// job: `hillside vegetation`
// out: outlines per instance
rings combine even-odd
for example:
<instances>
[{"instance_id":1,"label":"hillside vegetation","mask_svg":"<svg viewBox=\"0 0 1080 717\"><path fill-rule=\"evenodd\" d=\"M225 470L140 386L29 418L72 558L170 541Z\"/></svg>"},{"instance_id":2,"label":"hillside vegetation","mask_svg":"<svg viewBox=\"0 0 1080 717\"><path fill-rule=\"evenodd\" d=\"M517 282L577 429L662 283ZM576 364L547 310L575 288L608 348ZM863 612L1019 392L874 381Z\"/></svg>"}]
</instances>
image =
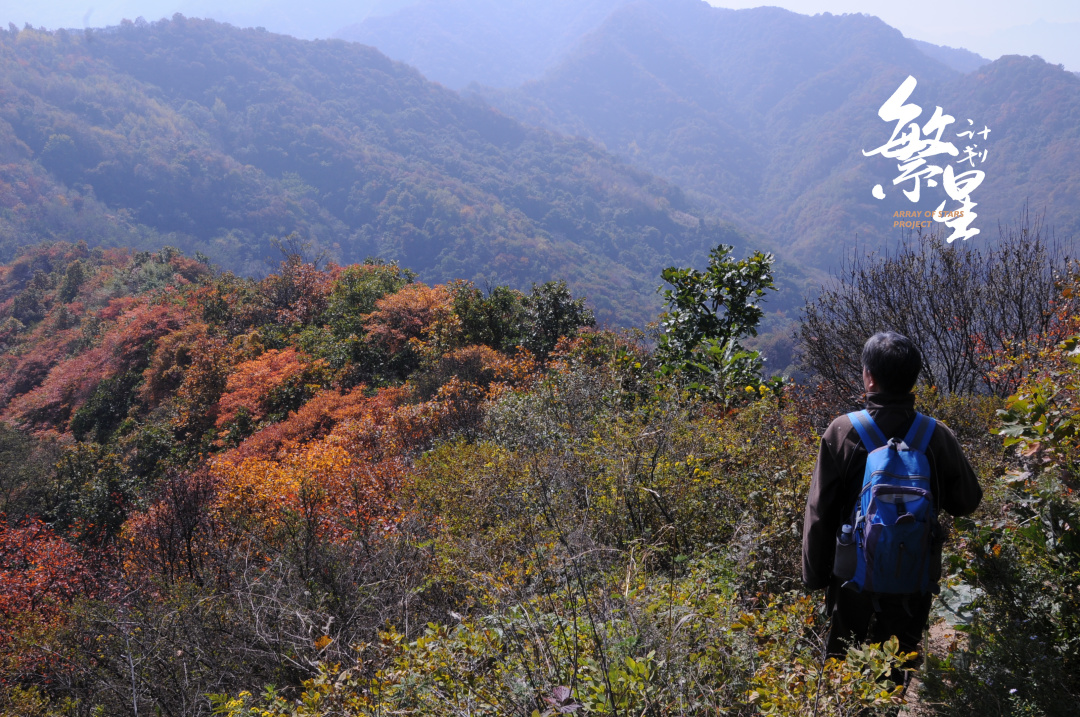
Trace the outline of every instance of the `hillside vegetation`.
<instances>
[{"instance_id":1,"label":"hillside vegetation","mask_svg":"<svg viewBox=\"0 0 1080 717\"><path fill-rule=\"evenodd\" d=\"M822 423L847 405L835 396L762 381L738 342L763 316L755 304L772 283L770 256L737 257L718 247L703 273L672 268L664 338L654 353L636 332L596 331L587 305L556 281L522 292L460 281L429 286L395 263L314 266L293 251L263 280L239 278L167 248L150 254L56 242L28 249L0 272L0 715L304 715L805 714L887 710L902 698L887 676L906 659L892 643L853 650L845 661L819 662L825 626L815 598L799 587L799 524ZM1075 346L1034 337L997 356L1019 388L999 425L1000 398L919 391L919 404L957 432L988 490L981 513L955 525L942 608L968 637L940 650L922 679L938 714L970 714L998 701L1035 714L1059 715L1077 689L1077 565ZM1056 335L1078 334L1074 283L1057 295ZM704 290L719 297L710 310L690 300Z\"/></svg>"},{"instance_id":2,"label":"hillside vegetation","mask_svg":"<svg viewBox=\"0 0 1080 717\"><path fill-rule=\"evenodd\" d=\"M464 100L370 48L340 41L312 42L176 16L173 20L80 33L0 32L0 253L11 259L18 246L44 239L84 240L93 245L157 248L168 243L246 274L260 274L275 251L270 240L294 234L337 261L352 262L376 255L405 262L429 282L467 277L482 285L508 284L523 290L558 275L590 297L601 321L642 325L658 308L655 276L668 264L700 260L715 242L744 243L731 227L706 220L675 188L619 163L592 144L525 127L480 104Z\"/></svg>"},{"instance_id":3,"label":"hillside vegetation","mask_svg":"<svg viewBox=\"0 0 1080 717\"><path fill-rule=\"evenodd\" d=\"M898 203L869 204L869 188L884 175L858 151L887 137L876 109L909 71L920 75L918 102L994 126L979 223L1029 204L1062 233L1076 229L1077 79L1032 58L1003 58L962 77L871 17L725 11L691 1L625 4L542 80L487 96L508 111L593 140L530 127L359 44L305 41L188 18L85 32L0 31L0 717L375 717L889 715L917 700L919 715L1070 715L1080 694L1080 276L1036 220L1003 225L994 242L948 244L934 232L871 254L893 234L874 229ZM827 624L820 598L800 583L801 522L821 432L833 417L861 403L859 350L869 332L903 329L926 348L916 406L953 428L986 491L978 513L946 522L949 533L933 648L907 694L894 678L912 664L894 641L853 647L843 660L822 660ZM791 359L792 290L842 257L845 270L804 307L799 335L807 386L765 373ZM749 248L749 236L695 208L697 202L765 229L794 266ZM687 185L696 198L609 155L595 142ZM582 24L609 6L599 0L578 7ZM575 29L543 45L554 53ZM574 9L559 0L547 19Z\"/></svg>"}]
</instances>

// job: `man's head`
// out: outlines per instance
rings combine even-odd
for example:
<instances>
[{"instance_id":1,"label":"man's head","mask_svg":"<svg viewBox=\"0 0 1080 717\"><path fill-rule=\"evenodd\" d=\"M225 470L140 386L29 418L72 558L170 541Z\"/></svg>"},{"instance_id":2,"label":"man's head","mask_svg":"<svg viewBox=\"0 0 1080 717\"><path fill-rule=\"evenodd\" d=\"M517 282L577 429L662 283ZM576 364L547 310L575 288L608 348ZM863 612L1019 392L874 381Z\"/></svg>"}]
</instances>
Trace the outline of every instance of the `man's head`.
<instances>
[{"instance_id":1,"label":"man's head","mask_svg":"<svg viewBox=\"0 0 1080 717\"><path fill-rule=\"evenodd\" d=\"M877 391L892 393L904 393L912 391L922 367L922 358L918 349L906 336L893 332L881 332L870 337L865 344L862 353L862 363L864 371L864 381L868 392Z\"/></svg>"}]
</instances>

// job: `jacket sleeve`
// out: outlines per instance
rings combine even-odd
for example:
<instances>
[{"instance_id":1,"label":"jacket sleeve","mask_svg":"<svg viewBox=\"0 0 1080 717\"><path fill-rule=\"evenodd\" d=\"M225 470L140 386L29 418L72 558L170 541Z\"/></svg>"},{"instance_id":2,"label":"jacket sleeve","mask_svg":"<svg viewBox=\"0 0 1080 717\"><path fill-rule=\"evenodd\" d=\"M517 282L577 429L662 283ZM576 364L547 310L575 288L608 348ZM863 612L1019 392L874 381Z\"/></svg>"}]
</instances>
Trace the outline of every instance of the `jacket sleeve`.
<instances>
[{"instance_id":1,"label":"jacket sleeve","mask_svg":"<svg viewBox=\"0 0 1080 717\"><path fill-rule=\"evenodd\" d=\"M830 581L835 544L835 535L841 520L844 502L842 492L842 466L832 447L841 445L844 419L839 419L831 424L821 439L818 457L814 469L804 518L802 551L803 565L803 582L807 588L813 590L827 587Z\"/></svg>"},{"instance_id":2,"label":"jacket sleeve","mask_svg":"<svg viewBox=\"0 0 1080 717\"><path fill-rule=\"evenodd\" d=\"M940 490L939 507L954 516L961 516L973 513L980 503L983 493L975 472L952 431L945 424L938 422L934 435L933 447Z\"/></svg>"}]
</instances>

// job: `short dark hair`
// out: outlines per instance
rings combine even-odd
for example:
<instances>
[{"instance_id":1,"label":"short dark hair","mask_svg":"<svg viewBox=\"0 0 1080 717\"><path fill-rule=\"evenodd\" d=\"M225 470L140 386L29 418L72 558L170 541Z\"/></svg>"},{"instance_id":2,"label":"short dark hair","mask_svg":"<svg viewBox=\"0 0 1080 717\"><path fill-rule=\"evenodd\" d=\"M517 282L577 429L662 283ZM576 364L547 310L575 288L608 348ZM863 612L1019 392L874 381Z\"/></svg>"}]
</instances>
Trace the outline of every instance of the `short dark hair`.
<instances>
[{"instance_id":1,"label":"short dark hair","mask_svg":"<svg viewBox=\"0 0 1080 717\"><path fill-rule=\"evenodd\" d=\"M883 391L891 393L907 393L913 389L922 368L922 359L920 351L910 339L898 333L889 331L876 333L867 340L863 348L861 359L863 365Z\"/></svg>"}]
</instances>

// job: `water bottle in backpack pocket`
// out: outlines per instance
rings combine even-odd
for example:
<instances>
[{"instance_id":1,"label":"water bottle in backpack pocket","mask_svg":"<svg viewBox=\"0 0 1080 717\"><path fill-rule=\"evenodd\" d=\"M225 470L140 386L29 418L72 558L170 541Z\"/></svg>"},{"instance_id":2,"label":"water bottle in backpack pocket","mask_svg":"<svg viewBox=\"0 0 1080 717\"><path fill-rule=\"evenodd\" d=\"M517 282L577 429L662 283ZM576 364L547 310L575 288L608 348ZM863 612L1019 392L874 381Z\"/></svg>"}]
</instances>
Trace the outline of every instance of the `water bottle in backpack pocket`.
<instances>
[{"instance_id":1,"label":"water bottle in backpack pocket","mask_svg":"<svg viewBox=\"0 0 1080 717\"><path fill-rule=\"evenodd\" d=\"M930 486L929 464L925 452L937 422L919 413L904 440L886 439L866 410L848 414L868 451L862 489L851 519L855 540L855 570L844 586L855 590L886 594L909 594L936 591L938 570L933 569L932 562L937 550L940 533L936 518L936 507Z\"/></svg>"},{"instance_id":2,"label":"water bottle in backpack pocket","mask_svg":"<svg viewBox=\"0 0 1080 717\"><path fill-rule=\"evenodd\" d=\"M833 574L841 580L846 582L854 576L857 563L857 550L853 526L849 523L843 525L837 535L833 564Z\"/></svg>"}]
</instances>

